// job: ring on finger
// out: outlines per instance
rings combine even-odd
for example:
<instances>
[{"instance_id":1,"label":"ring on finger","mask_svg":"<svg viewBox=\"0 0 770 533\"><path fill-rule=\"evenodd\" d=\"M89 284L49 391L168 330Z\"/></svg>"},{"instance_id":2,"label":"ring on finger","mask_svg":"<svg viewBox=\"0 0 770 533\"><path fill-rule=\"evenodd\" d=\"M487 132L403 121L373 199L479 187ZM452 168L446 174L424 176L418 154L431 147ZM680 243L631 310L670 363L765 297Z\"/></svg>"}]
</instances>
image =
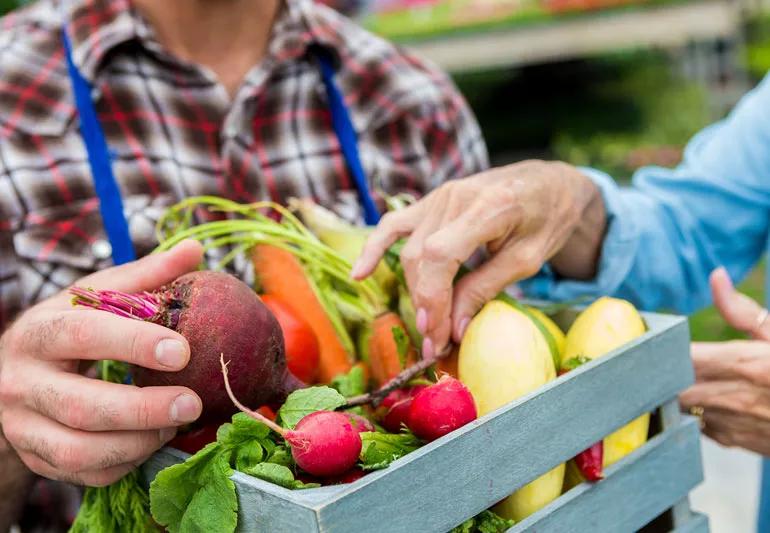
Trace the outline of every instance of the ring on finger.
<instances>
[{"instance_id":1,"label":"ring on finger","mask_svg":"<svg viewBox=\"0 0 770 533\"><path fill-rule=\"evenodd\" d=\"M691 406L689 409L689 414L698 418L699 422L700 429L703 430L705 429L705 418L704 420L705 409L701 406Z\"/></svg>"}]
</instances>

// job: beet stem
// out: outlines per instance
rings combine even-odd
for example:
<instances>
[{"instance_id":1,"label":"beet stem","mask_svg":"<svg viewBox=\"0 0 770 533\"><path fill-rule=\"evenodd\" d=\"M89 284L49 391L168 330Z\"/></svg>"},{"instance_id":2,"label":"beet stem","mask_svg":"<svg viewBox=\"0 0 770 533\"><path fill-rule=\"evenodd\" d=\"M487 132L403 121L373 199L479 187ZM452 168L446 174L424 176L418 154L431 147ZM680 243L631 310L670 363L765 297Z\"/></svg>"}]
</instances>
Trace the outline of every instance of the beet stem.
<instances>
[{"instance_id":1,"label":"beet stem","mask_svg":"<svg viewBox=\"0 0 770 533\"><path fill-rule=\"evenodd\" d=\"M431 359L422 359L414 365L406 368L376 391L349 398L343 408L347 408L371 403L376 408L390 392L396 389L402 388L414 378L422 373L438 361L448 356L452 350L452 344L449 343L444 350Z\"/></svg>"},{"instance_id":2,"label":"beet stem","mask_svg":"<svg viewBox=\"0 0 770 533\"><path fill-rule=\"evenodd\" d=\"M72 304L109 312L122 317L143 320L151 319L159 313L161 305L159 298L154 294L147 292L132 294L125 293L120 291L87 289L79 287L72 287L69 292L73 295Z\"/></svg>"},{"instance_id":3,"label":"beet stem","mask_svg":"<svg viewBox=\"0 0 770 533\"><path fill-rule=\"evenodd\" d=\"M259 413L250 409L244 405L237 399L232 391L229 380L227 367L230 361L225 362L223 352L220 355L220 362L226 390L229 397L235 406L242 412L262 423L277 433L286 438L288 433L291 433Z\"/></svg>"}]
</instances>

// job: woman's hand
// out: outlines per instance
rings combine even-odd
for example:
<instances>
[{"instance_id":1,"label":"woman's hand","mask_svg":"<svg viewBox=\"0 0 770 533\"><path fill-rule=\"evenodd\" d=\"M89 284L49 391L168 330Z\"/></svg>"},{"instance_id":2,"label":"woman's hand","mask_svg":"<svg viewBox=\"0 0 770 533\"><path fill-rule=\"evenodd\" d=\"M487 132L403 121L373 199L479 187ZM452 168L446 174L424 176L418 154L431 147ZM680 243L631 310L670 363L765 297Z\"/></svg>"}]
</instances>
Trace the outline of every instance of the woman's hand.
<instances>
[{"instance_id":1,"label":"woman's hand","mask_svg":"<svg viewBox=\"0 0 770 533\"><path fill-rule=\"evenodd\" d=\"M711 275L711 284L715 305L729 325L751 335L754 340L721 342L692 343L692 356L696 374L696 384L681 395L680 402L685 409L702 409L704 433L725 446L739 446L764 455L770 455L770 320L765 310L750 298L736 291L726 271L720 268Z\"/></svg>"},{"instance_id":2,"label":"woman's hand","mask_svg":"<svg viewBox=\"0 0 770 533\"><path fill-rule=\"evenodd\" d=\"M600 194L594 184L574 167L558 162L527 161L492 170L461 180L446 183L415 204L403 210L387 214L370 237L352 273L354 278L360 279L370 275L387 249L400 237L410 236L401 253L401 262L417 314L417 327L424 334L423 356L430 359L447 344L450 334L459 341L470 319L480 307L509 284L536 274L546 261L551 260L558 272L571 277L584 278L592 276L604 232L604 209ZM459 267L480 247L486 247L490 257L481 267L468 274L453 287L452 283Z\"/></svg>"}]
</instances>

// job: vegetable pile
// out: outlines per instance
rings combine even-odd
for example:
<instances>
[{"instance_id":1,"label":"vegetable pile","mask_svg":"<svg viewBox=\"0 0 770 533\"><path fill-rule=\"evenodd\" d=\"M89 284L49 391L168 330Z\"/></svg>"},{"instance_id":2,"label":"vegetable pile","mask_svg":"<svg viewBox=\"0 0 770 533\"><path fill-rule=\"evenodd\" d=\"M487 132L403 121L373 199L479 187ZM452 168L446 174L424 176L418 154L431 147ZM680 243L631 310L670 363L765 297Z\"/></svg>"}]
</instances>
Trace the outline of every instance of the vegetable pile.
<instances>
[{"instance_id":1,"label":"vegetable pile","mask_svg":"<svg viewBox=\"0 0 770 533\"><path fill-rule=\"evenodd\" d=\"M610 315L618 322L628 322L633 307L624 314L615 311L616 300L605 299L588 308L566 336L546 315L503 294L485 306L470 323L461 345L441 361L424 361L416 347L422 343L398 258L401 242L393 246L373 277L360 283L349 278L350 265L365 243L367 230L350 225L310 201L292 201L292 210L269 202L244 205L213 197L196 197L171 207L158 225L159 251L168 249L185 239L196 239L221 258L213 269L188 274L153 293L130 294L73 287L73 304L166 326L182 334L190 342L191 362L180 372L163 372L104 363L112 372L101 377L142 386L175 384L190 387L203 399L203 415L169 444L191 455L184 462L162 469L145 492L136 473L105 489L89 489L73 530L154 531L159 526L171 532L236 531L238 500L231 476L237 471L292 490L353 482L470 423L479 417L533 390L582 363L599 356L640 333L637 327L600 329ZM559 496L569 483L602 478L602 468L645 441L647 421L635 421L569 462L543 475L490 509L459 526L454 531L492 533L505 530ZM222 270L238 259L254 265L255 285L251 287ZM599 312L591 309L597 305L610 307Z\"/></svg>"}]
</instances>

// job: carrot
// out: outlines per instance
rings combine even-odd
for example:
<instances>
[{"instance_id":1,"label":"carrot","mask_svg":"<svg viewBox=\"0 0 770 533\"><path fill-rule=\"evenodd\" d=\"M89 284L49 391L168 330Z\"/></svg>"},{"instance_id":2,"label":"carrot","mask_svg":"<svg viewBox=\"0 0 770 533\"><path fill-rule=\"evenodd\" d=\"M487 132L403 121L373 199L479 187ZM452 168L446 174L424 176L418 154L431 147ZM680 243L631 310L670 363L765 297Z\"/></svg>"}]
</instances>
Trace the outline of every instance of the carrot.
<instances>
[{"instance_id":1,"label":"carrot","mask_svg":"<svg viewBox=\"0 0 770 533\"><path fill-rule=\"evenodd\" d=\"M264 293L274 295L282 300L307 322L317 337L320 349L319 360L319 382L328 383L337 375L346 373L352 368L351 355L339 335L331 319L299 260L289 251L270 245L256 245L252 252L252 260L259 283Z\"/></svg>"},{"instance_id":2,"label":"carrot","mask_svg":"<svg viewBox=\"0 0 770 533\"><path fill-rule=\"evenodd\" d=\"M440 373L445 373L455 378L458 376L458 365L459 345L454 345L449 355L439 360L436 364L436 370Z\"/></svg>"},{"instance_id":3,"label":"carrot","mask_svg":"<svg viewBox=\"0 0 770 533\"><path fill-rule=\"evenodd\" d=\"M402 366L397 344L394 338L393 329L399 326L405 333L406 327L397 313L387 312L377 317L372 323L368 346L369 365L373 379L380 386L400 373ZM410 342L405 366L409 366L416 362L416 351ZM404 337L408 342L408 336Z\"/></svg>"}]
</instances>

